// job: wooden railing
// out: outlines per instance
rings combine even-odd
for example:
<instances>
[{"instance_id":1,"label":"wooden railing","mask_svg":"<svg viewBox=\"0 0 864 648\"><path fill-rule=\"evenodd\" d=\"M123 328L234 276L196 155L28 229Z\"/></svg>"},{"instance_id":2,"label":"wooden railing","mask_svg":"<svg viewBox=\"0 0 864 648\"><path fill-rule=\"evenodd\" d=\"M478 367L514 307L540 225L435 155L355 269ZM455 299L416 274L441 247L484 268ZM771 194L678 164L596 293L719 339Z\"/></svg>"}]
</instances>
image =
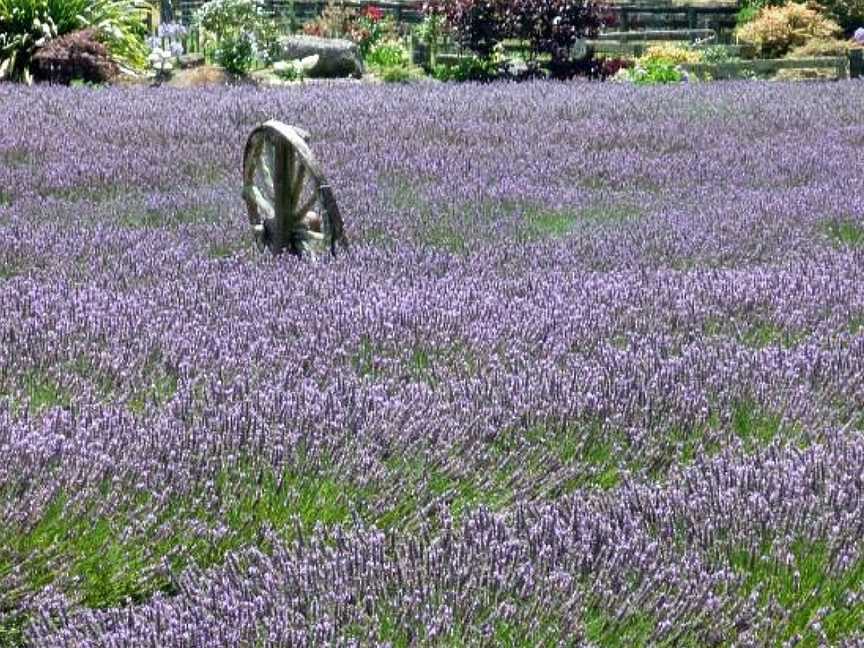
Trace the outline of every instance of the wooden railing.
<instances>
[{"instance_id":1,"label":"wooden railing","mask_svg":"<svg viewBox=\"0 0 864 648\"><path fill-rule=\"evenodd\" d=\"M851 50L849 56L819 57L795 59L758 59L712 64L706 63L682 64L681 68L701 78L708 77L715 79L731 79L742 78L749 74L771 75L781 70L827 70L834 73L838 79L857 78L864 76L864 70L862 64L862 50Z\"/></svg>"},{"instance_id":2,"label":"wooden railing","mask_svg":"<svg viewBox=\"0 0 864 648\"><path fill-rule=\"evenodd\" d=\"M274 17L285 19L294 23L298 26L319 16L328 4L328 0L267 0L264 5L267 13ZM401 23L414 24L422 22L422 11L420 2L396 2L392 0L387 0L380 2L356 0L340 0L337 5L360 10L372 4ZM194 11L204 4L205 0L181 0L179 4L179 14L176 18L187 24L191 21Z\"/></svg>"},{"instance_id":3,"label":"wooden railing","mask_svg":"<svg viewBox=\"0 0 864 648\"><path fill-rule=\"evenodd\" d=\"M686 24L688 29L698 29L700 16L715 16L731 26L735 25L735 16L738 11L737 6L645 6L638 4L622 4L611 7L611 13L616 14L619 20L617 27L622 31L628 31L640 25L634 23L633 16L641 14L681 15L686 17Z\"/></svg>"}]
</instances>

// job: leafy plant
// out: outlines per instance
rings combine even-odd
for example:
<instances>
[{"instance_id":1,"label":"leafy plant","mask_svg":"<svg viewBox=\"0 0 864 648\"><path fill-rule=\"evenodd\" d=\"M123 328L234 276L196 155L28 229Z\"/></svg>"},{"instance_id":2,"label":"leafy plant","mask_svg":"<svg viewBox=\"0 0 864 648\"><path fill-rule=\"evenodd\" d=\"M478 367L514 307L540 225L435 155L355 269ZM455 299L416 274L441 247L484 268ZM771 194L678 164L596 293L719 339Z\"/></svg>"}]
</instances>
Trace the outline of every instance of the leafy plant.
<instances>
[{"instance_id":1,"label":"leafy plant","mask_svg":"<svg viewBox=\"0 0 864 648\"><path fill-rule=\"evenodd\" d=\"M530 64L542 57L548 59L553 76L565 76L585 65L574 66L570 56L571 50L578 40L596 36L603 22L599 6L589 0L428 0L424 8L426 15L443 17L458 43L475 53L480 59L488 59L496 46L506 39L516 39L527 44L527 59Z\"/></svg>"},{"instance_id":2,"label":"leafy plant","mask_svg":"<svg viewBox=\"0 0 864 648\"><path fill-rule=\"evenodd\" d=\"M825 56L847 56L851 46L848 41L837 39L813 39L800 46L794 48L785 56L788 58L805 58Z\"/></svg>"},{"instance_id":3,"label":"leafy plant","mask_svg":"<svg viewBox=\"0 0 864 648\"><path fill-rule=\"evenodd\" d=\"M273 70L275 74L284 80L291 81L302 81L307 75L310 70L318 63L319 58L318 54L300 59L296 59L288 61L279 61L273 65Z\"/></svg>"},{"instance_id":4,"label":"leafy plant","mask_svg":"<svg viewBox=\"0 0 864 648\"><path fill-rule=\"evenodd\" d=\"M601 58L596 61L597 65L598 75L601 80L605 80L616 76L622 70L626 71L633 67L635 63L632 59L628 59L617 57L612 58Z\"/></svg>"},{"instance_id":5,"label":"leafy plant","mask_svg":"<svg viewBox=\"0 0 864 648\"><path fill-rule=\"evenodd\" d=\"M502 63L493 57L483 58L476 55L462 57L454 64L437 64L432 69L432 76L439 81L455 81L459 82L474 81L479 81L483 82L493 80L500 75L502 68Z\"/></svg>"},{"instance_id":6,"label":"leafy plant","mask_svg":"<svg viewBox=\"0 0 864 648\"><path fill-rule=\"evenodd\" d=\"M414 28L413 33L415 39L424 45L428 50L428 60L431 67L435 66L437 62L437 56L440 40L444 32L444 22L441 16L434 14L430 14L425 16L422 22Z\"/></svg>"},{"instance_id":7,"label":"leafy plant","mask_svg":"<svg viewBox=\"0 0 864 648\"><path fill-rule=\"evenodd\" d=\"M851 35L856 28L864 24L864 0L821 0L820 4L825 7L830 16L836 19L846 35Z\"/></svg>"},{"instance_id":8,"label":"leafy plant","mask_svg":"<svg viewBox=\"0 0 864 648\"><path fill-rule=\"evenodd\" d=\"M278 40L280 33L276 23L268 18L265 13L262 0L210 0L195 12L193 20L202 30L205 43L215 44L217 49L217 63L220 51L222 57L231 56L226 50L236 49L243 39L251 39L254 46L256 56L260 54L269 61L278 58Z\"/></svg>"},{"instance_id":9,"label":"leafy plant","mask_svg":"<svg viewBox=\"0 0 864 648\"><path fill-rule=\"evenodd\" d=\"M739 40L754 46L761 56L769 58L782 57L794 48L799 47L811 40L818 39L822 40L834 38L842 32L840 26L817 9L801 3L792 2L781 7L766 7L760 10L756 18L734 31Z\"/></svg>"},{"instance_id":10,"label":"leafy plant","mask_svg":"<svg viewBox=\"0 0 864 648\"><path fill-rule=\"evenodd\" d=\"M217 63L230 73L237 75L244 75L251 69L255 61L256 53L254 36L248 32L242 32L224 37L215 55Z\"/></svg>"},{"instance_id":11,"label":"leafy plant","mask_svg":"<svg viewBox=\"0 0 864 648\"><path fill-rule=\"evenodd\" d=\"M731 54L728 48L722 45L711 45L698 50L701 52L702 62L706 63L715 64L725 63L734 61L737 58Z\"/></svg>"},{"instance_id":12,"label":"leafy plant","mask_svg":"<svg viewBox=\"0 0 864 648\"><path fill-rule=\"evenodd\" d=\"M399 41L385 41L376 44L371 48L365 59L366 64L371 67L384 67L405 66L410 63L410 55L404 46Z\"/></svg>"},{"instance_id":13,"label":"leafy plant","mask_svg":"<svg viewBox=\"0 0 864 648\"><path fill-rule=\"evenodd\" d=\"M677 83L684 80L685 76L680 67L668 62L655 60L651 61L639 62L627 72L630 81L637 85L648 85L672 83Z\"/></svg>"},{"instance_id":14,"label":"leafy plant","mask_svg":"<svg viewBox=\"0 0 864 648\"><path fill-rule=\"evenodd\" d=\"M263 6L260 0L211 0L199 8L195 13L193 20L200 27L214 36L219 41L241 30L248 30L263 18Z\"/></svg>"},{"instance_id":15,"label":"leafy plant","mask_svg":"<svg viewBox=\"0 0 864 648\"><path fill-rule=\"evenodd\" d=\"M320 16L304 25L303 30L304 34L327 38L342 38L350 40L358 45L361 56L365 57L374 45L380 41L393 38L396 34L396 27L395 22L391 17L385 16L380 8L373 6L367 6L361 13L349 7L331 2L324 9Z\"/></svg>"},{"instance_id":16,"label":"leafy plant","mask_svg":"<svg viewBox=\"0 0 864 648\"><path fill-rule=\"evenodd\" d=\"M142 69L146 66L147 52L143 38L143 26L131 0L0 0L0 77L28 82L32 79L30 69L32 58L36 51L52 39L80 29L93 28L99 40L104 44L115 59L134 68Z\"/></svg>"},{"instance_id":17,"label":"leafy plant","mask_svg":"<svg viewBox=\"0 0 864 648\"><path fill-rule=\"evenodd\" d=\"M386 83L406 83L419 80L424 77L421 69L409 63L403 63L395 65L385 66L376 70L379 77Z\"/></svg>"},{"instance_id":18,"label":"leafy plant","mask_svg":"<svg viewBox=\"0 0 864 648\"><path fill-rule=\"evenodd\" d=\"M639 59L639 62L644 64L659 63L666 63L676 65L691 63L698 63L702 61L702 53L687 46L675 44L651 45Z\"/></svg>"}]
</instances>

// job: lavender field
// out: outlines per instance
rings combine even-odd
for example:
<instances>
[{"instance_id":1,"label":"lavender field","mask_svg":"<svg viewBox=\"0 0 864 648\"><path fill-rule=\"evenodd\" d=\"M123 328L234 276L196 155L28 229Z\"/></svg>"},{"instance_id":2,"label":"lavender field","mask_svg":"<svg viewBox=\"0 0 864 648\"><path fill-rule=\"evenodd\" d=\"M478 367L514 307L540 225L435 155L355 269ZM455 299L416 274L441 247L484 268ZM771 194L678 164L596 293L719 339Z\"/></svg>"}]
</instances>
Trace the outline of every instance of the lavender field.
<instances>
[{"instance_id":1,"label":"lavender field","mask_svg":"<svg viewBox=\"0 0 864 648\"><path fill-rule=\"evenodd\" d=\"M777 646L864 645L864 84L729 84L647 88L588 83L436 86L309 85L290 91L24 88L0 84L0 646ZM270 117L306 127L343 211L352 252L314 263L257 252L240 197L242 147L251 128Z\"/></svg>"}]
</instances>

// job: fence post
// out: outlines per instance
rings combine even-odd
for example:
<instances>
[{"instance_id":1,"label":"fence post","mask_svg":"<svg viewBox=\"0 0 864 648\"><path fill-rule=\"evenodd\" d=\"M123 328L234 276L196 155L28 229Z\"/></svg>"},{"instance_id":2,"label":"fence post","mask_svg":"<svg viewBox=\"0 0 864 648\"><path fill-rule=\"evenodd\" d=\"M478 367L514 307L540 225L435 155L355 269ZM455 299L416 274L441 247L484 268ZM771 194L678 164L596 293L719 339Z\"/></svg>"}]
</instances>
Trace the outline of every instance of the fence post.
<instances>
[{"instance_id":1,"label":"fence post","mask_svg":"<svg viewBox=\"0 0 864 648\"><path fill-rule=\"evenodd\" d=\"M696 29L697 25L697 17L696 8L691 6L687 8L688 29Z\"/></svg>"},{"instance_id":2,"label":"fence post","mask_svg":"<svg viewBox=\"0 0 864 648\"><path fill-rule=\"evenodd\" d=\"M860 49L849 49L849 78L859 78L864 76L864 50Z\"/></svg>"},{"instance_id":3,"label":"fence post","mask_svg":"<svg viewBox=\"0 0 864 648\"><path fill-rule=\"evenodd\" d=\"M621 31L629 31L629 13L627 9L621 9Z\"/></svg>"}]
</instances>

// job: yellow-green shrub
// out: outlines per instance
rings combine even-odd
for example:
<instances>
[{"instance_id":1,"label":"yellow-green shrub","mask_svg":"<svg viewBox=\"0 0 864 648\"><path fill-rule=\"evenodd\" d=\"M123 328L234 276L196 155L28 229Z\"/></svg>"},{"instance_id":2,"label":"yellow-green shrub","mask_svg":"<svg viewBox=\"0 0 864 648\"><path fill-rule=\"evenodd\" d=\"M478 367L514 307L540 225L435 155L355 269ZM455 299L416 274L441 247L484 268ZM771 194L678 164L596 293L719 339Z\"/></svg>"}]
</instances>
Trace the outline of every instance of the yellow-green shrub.
<instances>
[{"instance_id":1,"label":"yellow-green shrub","mask_svg":"<svg viewBox=\"0 0 864 648\"><path fill-rule=\"evenodd\" d=\"M638 60L639 63L651 64L652 63L665 63L675 65L690 63L698 63L702 61L702 56L701 52L676 44L663 43L665 44L651 45Z\"/></svg>"},{"instance_id":2,"label":"yellow-green shrub","mask_svg":"<svg viewBox=\"0 0 864 648\"><path fill-rule=\"evenodd\" d=\"M763 7L755 19L737 28L735 33L739 40L754 46L760 55L767 58L782 57L792 49L804 45L812 40L818 39L822 40L831 39L841 34L841 28L837 23L827 17L817 8L793 2L779 7Z\"/></svg>"},{"instance_id":3,"label":"yellow-green shrub","mask_svg":"<svg viewBox=\"0 0 864 648\"><path fill-rule=\"evenodd\" d=\"M813 39L804 44L794 48L785 56L788 58L806 58L824 56L847 56L851 46L848 41L836 39Z\"/></svg>"}]
</instances>

